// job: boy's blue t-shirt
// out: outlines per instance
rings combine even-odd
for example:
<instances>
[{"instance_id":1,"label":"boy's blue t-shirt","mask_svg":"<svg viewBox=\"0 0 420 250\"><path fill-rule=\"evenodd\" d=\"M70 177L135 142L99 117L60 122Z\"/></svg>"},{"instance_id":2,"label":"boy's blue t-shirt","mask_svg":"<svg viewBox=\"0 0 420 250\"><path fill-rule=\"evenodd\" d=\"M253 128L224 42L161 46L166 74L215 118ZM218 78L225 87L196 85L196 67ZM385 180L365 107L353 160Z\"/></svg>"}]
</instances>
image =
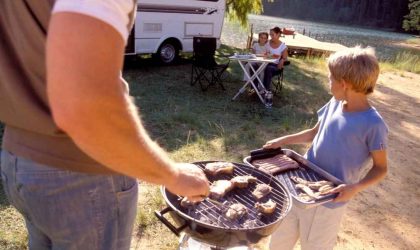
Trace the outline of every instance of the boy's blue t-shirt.
<instances>
[{"instance_id":1,"label":"boy's blue t-shirt","mask_svg":"<svg viewBox=\"0 0 420 250\"><path fill-rule=\"evenodd\" d=\"M319 129L310 148L306 154L306 158L342 181L347 184L351 184L359 182L363 175L367 170L367 163L370 158L370 152L378 150L385 150L387 147L388 128L383 119L373 106L367 110L359 112L343 112L343 102L333 98L318 111Z\"/></svg>"}]
</instances>

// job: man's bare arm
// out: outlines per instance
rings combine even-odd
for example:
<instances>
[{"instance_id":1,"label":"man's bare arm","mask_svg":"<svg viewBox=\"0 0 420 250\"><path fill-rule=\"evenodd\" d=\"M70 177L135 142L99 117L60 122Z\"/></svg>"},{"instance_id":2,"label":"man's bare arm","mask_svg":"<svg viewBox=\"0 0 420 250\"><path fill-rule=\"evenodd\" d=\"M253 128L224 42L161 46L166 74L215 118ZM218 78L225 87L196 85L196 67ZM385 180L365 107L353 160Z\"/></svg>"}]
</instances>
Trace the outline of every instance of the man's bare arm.
<instances>
[{"instance_id":1,"label":"man's bare arm","mask_svg":"<svg viewBox=\"0 0 420 250\"><path fill-rule=\"evenodd\" d=\"M137 110L129 97L121 78L121 71L123 63L124 41L117 31L109 25L97 19L88 16L75 13L60 12L53 15L51 21L48 32L47 49L47 87L50 104L54 119L59 127L67 133L84 152L113 170L124 174L142 179L152 183L164 184L173 189L177 189L182 172L150 138L145 131L137 114ZM193 191L199 194L206 191L200 190L205 188L198 178L197 190ZM190 175L201 175L198 173L190 173Z\"/></svg>"}]
</instances>

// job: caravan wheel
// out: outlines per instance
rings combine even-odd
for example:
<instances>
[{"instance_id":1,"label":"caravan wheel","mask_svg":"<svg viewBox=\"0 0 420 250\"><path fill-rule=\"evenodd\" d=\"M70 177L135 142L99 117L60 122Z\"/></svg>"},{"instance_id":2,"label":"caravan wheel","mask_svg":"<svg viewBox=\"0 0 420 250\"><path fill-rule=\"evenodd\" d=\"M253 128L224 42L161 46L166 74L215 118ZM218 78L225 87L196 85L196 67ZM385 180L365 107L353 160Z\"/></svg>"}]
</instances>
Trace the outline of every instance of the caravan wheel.
<instances>
[{"instance_id":1,"label":"caravan wheel","mask_svg":"<svg viewBox=\"0 0 420 250\"><path fill-rule=\"evenodd\" d=\"M179 53L179 49L173 44L169 42L166 42L162 44L159 49L157 55L158 56L160 61L164 64L170 64L174 62L177 58Z\"/></svg>"}]
</instances>

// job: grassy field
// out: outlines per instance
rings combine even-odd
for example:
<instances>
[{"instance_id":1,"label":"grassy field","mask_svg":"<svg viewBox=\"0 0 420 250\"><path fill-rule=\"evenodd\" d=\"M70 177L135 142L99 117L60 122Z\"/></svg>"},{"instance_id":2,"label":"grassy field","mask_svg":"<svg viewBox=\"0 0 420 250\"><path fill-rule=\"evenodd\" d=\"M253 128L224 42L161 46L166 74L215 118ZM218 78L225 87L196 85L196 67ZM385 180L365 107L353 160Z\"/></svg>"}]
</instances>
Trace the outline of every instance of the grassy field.
<instances>
[{"instance_id":1,"label":"grassy field","mask_svg":"<svg viewBox=\"0 0 420 250\"><path fill-rule=\"evenodd\" d=\"M274 97L273 109L266 109L256 97L250 97L245 93L233 102L231 99L242 85L242 72L237 62L231 62L224 84L226 88L225 92L218 86L213 86L203 93L198 85L190 86L191 63L184 56L178 65L170 66L159 66L150 59L127 60L125 69L123 73L130 86L132 96L138 106L143 121L152 138L165 148L174 160L188 162L207 160L225 160L241 162L251 149L259 148L265 141L277 136L298 131L313 126L316 121L316 111L329 99L327 75L324 59L291 58L291 65L286 68L284 86L281 95ZM164 204L157 187L142 183L139 207L133 242L133 249L174 249L177 238L154 217L153 210L162 208ZM0 184L0 249L26 249L27 236L22 217L9 205ZM232 53L232 48L222 45L221 52ZM302 146L291 147L301 153L306 149Z\"/></svg>"}]
</instances>

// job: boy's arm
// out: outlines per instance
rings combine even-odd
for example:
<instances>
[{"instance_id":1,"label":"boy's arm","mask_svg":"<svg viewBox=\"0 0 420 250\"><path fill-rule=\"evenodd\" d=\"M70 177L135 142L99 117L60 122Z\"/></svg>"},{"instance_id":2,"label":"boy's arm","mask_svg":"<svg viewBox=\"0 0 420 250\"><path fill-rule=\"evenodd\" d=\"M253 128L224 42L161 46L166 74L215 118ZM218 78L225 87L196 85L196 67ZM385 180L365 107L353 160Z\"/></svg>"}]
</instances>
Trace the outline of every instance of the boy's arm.
<instances>
[{"instance_id":1,"label":"boy's arm","mask_svg":"<svg viewBox=\"0 0 420 250\"><path fill-rule=\"evenodd\" d=\"M359 192L365 189L370 186L375 184L385 178L387 171L387 155L385 150L378 150L376 151L372 151L371 154L373 161L373 165L371 169L368 173L360 182L355 184L347 185L340 190L337 190L340 192L338 196L334 201L337 202L344 202L349 200L353 197Z\"/></svg>"},{"instance_id":2,"label":"boy's arm","mask_svg":"<svg viewBox=\"0 0 420 250\"><path fill-rule=\"evenodd\" d=\"M314 138L318 131L319 127L319 121L313 128L305 130L302 131L294 134L288 135L271 140L266 142L264 146L262 147L268 149L273 148L278 148L284 145L289 144L310 143Z\"/></svg>"}]
</instances>

